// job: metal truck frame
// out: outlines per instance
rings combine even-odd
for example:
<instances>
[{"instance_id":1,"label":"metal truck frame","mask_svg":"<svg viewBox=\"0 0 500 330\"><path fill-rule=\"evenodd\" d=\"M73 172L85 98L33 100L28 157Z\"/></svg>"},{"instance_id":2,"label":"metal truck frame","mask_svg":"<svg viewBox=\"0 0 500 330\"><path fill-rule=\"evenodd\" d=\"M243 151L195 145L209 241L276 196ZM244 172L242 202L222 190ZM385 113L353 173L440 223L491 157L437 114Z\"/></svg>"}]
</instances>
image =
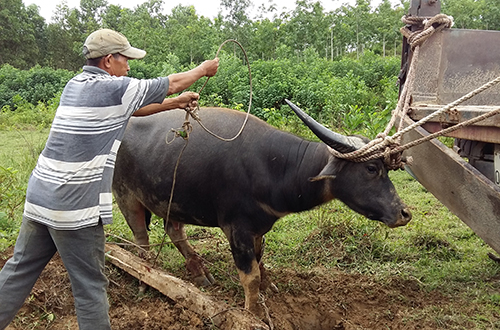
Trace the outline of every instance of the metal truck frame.
<instances>
[{"instance_id":1,"label":"metal truck frame","mask_svg":"<svg viewBox=\"0 0 500 330\"><path fill-rule=\"evenodd\" d=\"M500 254L500 114L485 120L458 130L448 135L455 138L455 146L451 149L436 139L424 143L406 150L403 155L413 157L414 163L406 168L420 183L466 224L494 250ZM500 31L453 29L440 30L434 34L420 47L409 112L404 121L404 126L409 125L486 83L500 76ZM422 126L404 135L402 143L406 143L500 107L500 86L497 85L437 117ZM440 0L412 0L409 15L423 17L431 17L440 13ZM405 72L412 60L412 50L405 38L403 39L401 86L405 84ZM411 25L412 30L420 27Z\"/></svg>"}]
</instances>

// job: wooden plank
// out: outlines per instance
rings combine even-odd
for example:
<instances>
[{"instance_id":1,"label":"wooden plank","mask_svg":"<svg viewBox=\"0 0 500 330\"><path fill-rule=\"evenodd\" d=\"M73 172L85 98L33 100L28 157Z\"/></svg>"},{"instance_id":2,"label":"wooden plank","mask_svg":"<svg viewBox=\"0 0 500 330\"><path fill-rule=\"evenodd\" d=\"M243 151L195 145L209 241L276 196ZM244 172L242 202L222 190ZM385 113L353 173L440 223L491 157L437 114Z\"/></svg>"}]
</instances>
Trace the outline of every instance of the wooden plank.
<instances>
[{"instance_id":1,"label":"wooden plank","mask_svg":"<svg viewBox=\"0 0 500 330\"><path fill-rule=\"evenodd\" d=\"M457 106L431 119L430 122L434 122L450 124L458 124L490 112L499 108L499 105L495 105L491 106ZM413 120L417 121L434 113L442 108L444 106L429 104L417 104L419 105L412 104L408 114ZM500 127L500 115L496 115L475 123L473 126Z\"/></svg>"},{"instance_id":2,"label":"wooden plank","mask_svg":"<svg viewBox=\"0 0 500 330\"><path fill-rule=\"evenodd\" d=\"M468 140L479 141L490 143L500 144L500 127L471 126L467 126L460 129L447 134L446 136ZM450 126L449 125L433 122L428 122L421 126L430 133L434 133L442 130Z\"/></svg>"},{"instance_id":3,"label":"wooden plank","mask_svg":"<svg viewBox=\"0 0 500 330\"><path fill-rule=\"evenodd\" d=\"M496 252L500 254L500 188L461 158L454 151L435 139L411 148L405 151L404 156L413 156L413 165L406 168L417 180L452 212L464 222ZM420 127L402 136L404 144L430 134ZM405 127L414 122L407 116L404 123Z\"/></svg>"},{"instance_id":4,"label":"wooden plank","mask_svg":"<svg viewBox=\"0 0 500 330\"><path fill-rule=\"evenodd\" d=\"M204 317L211 319L218 328L232 330L269 330L268 326L253 315L249 311L237 308L233 308L222 302L216 301L211 297L202 292L192 284L177 278L157 269L151 268L145 261L129 252L115 245L110 244L106 244L106 255L109 261L116 266L124 270L133 276L161 292L184 307Z\"/></svg>"}]
</instances>

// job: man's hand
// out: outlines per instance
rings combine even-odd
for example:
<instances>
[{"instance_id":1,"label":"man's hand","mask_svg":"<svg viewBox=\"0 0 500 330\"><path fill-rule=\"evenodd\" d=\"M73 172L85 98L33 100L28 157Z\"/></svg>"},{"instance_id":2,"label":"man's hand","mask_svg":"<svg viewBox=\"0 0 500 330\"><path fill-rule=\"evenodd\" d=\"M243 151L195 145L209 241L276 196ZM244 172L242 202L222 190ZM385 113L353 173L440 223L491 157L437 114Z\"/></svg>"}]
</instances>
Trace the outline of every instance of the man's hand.
<instances>
[{"instance_id":1,"label":"man's hand","mask_svg":"<svg viewBox=\"0 0 500 330\"><path fill-rule=\"evenodd\" d=\"M167 93L169 95L179 93L188 88L195 82L199 79L205 76L210 77L214 76L217 72L219 64L219 58L214 59L205 61L193 69L185 72L177 73L169 75L169 87Z\"/></svg>"},{"instance_id":2,"label":"man's hand","mask_svg":"<svg viewBox=\"0 0 500 330\"><path fill-rule=\"evenodd\" d=\"M133 116L144 116L153 114L159 112L174 109L185 109L189 107L191 111L195 110L198 105L199 94L194 92L188 92L183 93L178 96L164 99L162 103L160 104L153 103L141 108L134 113Z\"/></svg>"},{"instance_id":3,"label":"man's hand","mask_svg":"<svg viewBox=\"0 0 500 330\"><path fill-rule=\"evenodd\" d=\"M181 94L175 98L173 99L177 99L179 105L178 107L182 109L185 109L189 107L192 111L196 109L198 105L199 94L197 93L188 91Z\"/></svg>"},{"instance_id":4,"label":"man's hand","mask_svg":"<svg viewBox=\"0 0 500 330\"><path fill-rule=\"evenodd\" d=\"M212 60L207 60L203 62L200 66L204 71L205 72L204 76L211 77L212 77L217 73L219 65L219 58L216 58Z\"/></svg>"}]
</instances>

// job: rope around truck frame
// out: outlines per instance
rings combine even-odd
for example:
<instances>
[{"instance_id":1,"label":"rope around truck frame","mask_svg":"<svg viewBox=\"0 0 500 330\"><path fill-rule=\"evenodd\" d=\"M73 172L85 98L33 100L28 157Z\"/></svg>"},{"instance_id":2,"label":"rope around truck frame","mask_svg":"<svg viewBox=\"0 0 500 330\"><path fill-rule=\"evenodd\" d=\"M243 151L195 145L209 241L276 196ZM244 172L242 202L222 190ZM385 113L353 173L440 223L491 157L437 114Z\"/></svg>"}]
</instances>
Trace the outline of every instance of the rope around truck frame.
<instances>
[{"instance_id":1,"label":"rope around truck frame","mask_svg":"<svg viewBox=\"0 0 500 330\"><path fill-rule=\"evenodd\" d=\"M373 159L382 158L387 168L391 170L403 168L405 164L411 165L411 159L404 160L401 156L402 152L407 149L475 123L500 113L500 107L482 115L471 119L429 135L420 139L415 140L404 145L401 145L401 141L402 135L429 121L431 119L447 111L500 82L500 77L497 78L483 85L413 124L403 128L403 121L410 107L412 92L416 69L416 65L419 54L420 46L431 36L435 33L445 28L450 28L453 24L453 18L444 14L440 14L430 18L404 15L401 21L407 25L399 30L407 40L413 51L413 57L408 71L407 78L400 96L396 109L393 111L391 119L384 132L379 134L376 138L363 147L353 152L342 154L335 150L330 148L330 151L337 157L349 160L355 162L363 162ZM399 116L400 121L396 133L391 136L388 135ZM413 32L409 29L411 25L417 25L420 29Z\"/></svg>"}]
</instances>

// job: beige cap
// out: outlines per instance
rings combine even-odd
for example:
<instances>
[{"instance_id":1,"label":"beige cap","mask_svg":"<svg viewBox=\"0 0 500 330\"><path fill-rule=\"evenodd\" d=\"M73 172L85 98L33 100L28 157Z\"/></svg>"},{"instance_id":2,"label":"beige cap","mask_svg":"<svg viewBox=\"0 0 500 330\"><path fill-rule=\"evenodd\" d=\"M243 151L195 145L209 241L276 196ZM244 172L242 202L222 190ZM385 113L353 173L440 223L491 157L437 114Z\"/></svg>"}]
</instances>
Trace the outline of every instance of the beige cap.
<instances>
[{"instance_id":1,"label":"beige cap","mask_svg":"<svg viewBox=\"0 0 500 330\"><path fill-rule=\"evenodd\" d=\"M142 58L146 55L146 51L132 47L125 36L118 32L108 29L100 29L90 34L85 41L83 49L83 54L87 59L91 59L113 54L118 53L132 59L138 59Z\"/></svg>"}]
</instances>

